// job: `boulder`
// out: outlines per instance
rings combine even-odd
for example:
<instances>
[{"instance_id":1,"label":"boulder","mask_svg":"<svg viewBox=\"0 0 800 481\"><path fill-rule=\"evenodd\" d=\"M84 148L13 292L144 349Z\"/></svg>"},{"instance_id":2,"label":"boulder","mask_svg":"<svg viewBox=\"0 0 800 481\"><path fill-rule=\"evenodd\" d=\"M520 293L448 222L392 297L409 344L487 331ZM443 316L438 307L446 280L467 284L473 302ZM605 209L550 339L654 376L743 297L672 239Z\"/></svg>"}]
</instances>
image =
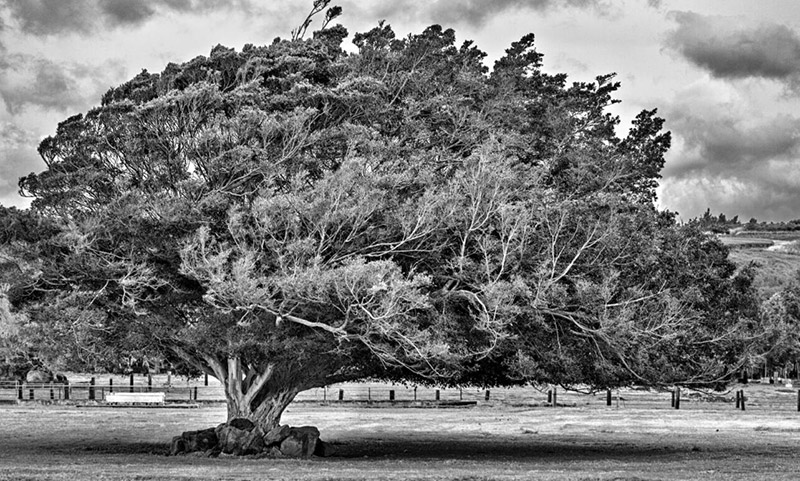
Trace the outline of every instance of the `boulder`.
<instances>
[{"instance_id":1,"label":"boulder","mask_svg":"<svg viewBox=\"0 0 800 481\"><path fill-rule=\"evenodd\" d=\"M227 425L235 428L241 430L248 431L252 431L256 427L254 423L248 419L244 418L234 418L227 423Z\"/></svg>"},{"instance_id":2,"label":"boulder","mask_svg":"<svg viewBox=\"0 0 800 481\"><path fill-rule=\"evenodd\" d=\"M170 444L170 455L198 453L211 457L221 456L260 456L306 458L314 455L322 457L332 456L335 452L334 446L319 439L319 430L314 426L292 427L285 425L277 426L266 433L247 419L235 419L228 423L221 424L216 427L203 430L185 432L180 436L174 437Z\"/></svg>"},{"instance_id":3,"label":"boulder","mask_svg":"<svg viewBox=\"0 0 800 481\"><path fill-rule=\"evenodd\" d=\"M273 428L265 434L264 439L265 445L268 446L278 445L289 436L291 430L290 426L286 425L280 425Z\"/></svg>"},{"instance_id":4,"label":"boulder","mask_svg":"<svg viewBox=\"0 0 800 481\"><path fill-rule=\"evenodd\" d=\"M229 454L243 455L260 453L265 449L264 436L263 432L250 423L252 426L250 430L240 429L230 423L218 426L215 431L218 441L218 446L222 453ZM240 426L248 427L240 423L236 424Z\"/></svg>"},{"instance_id":5,"label":"boulder","mask_svg":"<svg viewBox=\"0 0 800 481\"><path fill-rule=\"evenodd\" d=\"M169 455L174 456L186 452L186 444L182 436L176 436L172 438L170 446L170 450Z\"/></svg>"},{"instance_id":6,"label":"boulder","mask_svg":"<svg viewBox=\"0 0 800 481\"><path fill-rule=\"evenodd\" d=\"M300 427L294 427L290 428L290 433L296 433L309 434L315 436L317 440L320 436L320 432L317 427L311 426L304 426Z\"/></svg>"},{"instance_id":7,"label":"boulder","mask_svg":"<svg viewBox=\"0 0 800 481\"><path fill-rule=\"evenodd\" d=\"M304 447L304 442L302 438L291 435L282 442L280 446L280 450L281 454L287 457L298 458L303 457L306 451Z\"/></svg>"},{"instance_id":8,"label":"boulder","mask_svg":"<svg viewBox=\"0 0 800 481\"><path fill-rule=\"evenodd\" d=\"M305 427L290 428L289 436L280 443L280 450L283 455L289 457L310 457L315 453L317 444L319 440L319 431L316 427L310 426L303 426Z\"/></svg>"},{"instance_id":9,"label":"boulder","mask_svg":"<svg viewBox=\"0 0 800 481\"><path fill-rule=\"evenodd\" d=\"M183 433L181 437L184 439L186 452L206 451L215 447L218 443L218 439L214 428L209 428L209 429L194 431L188 431Z\"/></svg>"}]
</instances>

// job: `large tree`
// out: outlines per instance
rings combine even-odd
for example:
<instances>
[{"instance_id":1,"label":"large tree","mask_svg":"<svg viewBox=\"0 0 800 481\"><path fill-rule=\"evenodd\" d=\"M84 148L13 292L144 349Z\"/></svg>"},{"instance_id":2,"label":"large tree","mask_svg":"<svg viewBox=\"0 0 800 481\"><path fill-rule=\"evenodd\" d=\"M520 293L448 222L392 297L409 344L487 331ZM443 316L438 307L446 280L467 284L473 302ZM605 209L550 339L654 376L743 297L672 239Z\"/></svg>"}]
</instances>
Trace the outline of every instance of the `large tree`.
<instances>
[{"instance_id":1,"label":"large tree","mask_svg":"<svg viewBox=\"0 0 800 481\"><path fill-rule=\"evenodd\" d=\"M167 66L159 75L144 72L104 95L101 106L66 120L39 147L48 170L21 179L21 191L33 197L32 209L62 228L42 241L49 246L36 283L17 304L36 322L47 323L59 305L71 306L94 344L119 349L153 350L220 379L225 385L229 419L245 417L265 429L276 426L285 407L300 390L368 377L427 380L446 384L540 382L606 387L630 384L711 383L726 379L747 345L751 299L747 276L738 276L720 244L691 229L676 227L672 215L654 208L655 188L670 140L654 110L641 112L624 138L617 135L619 119L606 112L619 85L607 74L591 82L567 84L566 76L545 74L531 34L512 45L490 71L484 64L485 55L468 41L456 47L454 31L435 26L401 39L384 23L354 36L355 54L341 50L347 32L341 25L260 47L248 45L239 52L217 45L209 56Z\"/></svg>"}]
</instances>

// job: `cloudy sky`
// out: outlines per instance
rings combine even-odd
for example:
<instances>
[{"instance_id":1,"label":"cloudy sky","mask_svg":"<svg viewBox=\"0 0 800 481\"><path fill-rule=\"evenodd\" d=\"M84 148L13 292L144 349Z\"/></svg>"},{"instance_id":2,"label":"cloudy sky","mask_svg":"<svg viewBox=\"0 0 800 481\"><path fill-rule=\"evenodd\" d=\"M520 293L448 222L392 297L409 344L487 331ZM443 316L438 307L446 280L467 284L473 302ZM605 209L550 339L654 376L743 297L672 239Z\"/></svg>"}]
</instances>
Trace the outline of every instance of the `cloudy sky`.
<instances>
[{"instance_id":1,"label":"cloudy sky","mask_svg":"<svg viewBox=\"0 0 800 481\"><path fill-rule=\"evenodd\" d=\"M459 40L473 40L489 54L490 65L512 42L533 31L548 73L565 72L575 81L593 80L597 75L616 72L622 85L614 111L622 118L624 133L636 112L657 107L674 139L659 191L659 206L678 212L684 221L701 214L708 208L744 219L785 220L800 218L800 2L793 0L464 0L341 0L344 14L339 20L352 33L370 29L384 18L399 36L418 32L434 22L455 29ZM239 49L246 43L265 44L278 36L286 38L310 7L312 0L0 0L0 205L28 206L28 201L17 196L17 178L45 167L35 150L40 139L55 132L57 122L98 104L102 93L145 69L159 73L169 61L180 62L208 53L216 43Z\"/></svg>"}]
</instances>

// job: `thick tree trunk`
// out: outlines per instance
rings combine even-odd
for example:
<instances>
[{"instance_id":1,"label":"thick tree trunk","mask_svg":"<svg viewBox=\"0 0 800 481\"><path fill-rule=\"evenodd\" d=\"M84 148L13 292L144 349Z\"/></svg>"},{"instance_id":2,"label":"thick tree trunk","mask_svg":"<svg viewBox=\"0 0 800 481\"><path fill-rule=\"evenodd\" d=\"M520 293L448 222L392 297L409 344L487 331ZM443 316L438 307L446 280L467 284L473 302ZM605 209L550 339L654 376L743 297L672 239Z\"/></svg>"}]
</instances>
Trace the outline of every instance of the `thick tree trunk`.
<instances>
[{"instance_id":1,"label":"thick tree trunk","mask_svg":"<svg viewBox=\"0 0 800 481\"><path fill-rule=\"evenodd\" d=\"M248 401L245 396L235 390L228 389L226 385L226 393L228 417L228 423L234 419L244 418L249 420L266 432L267 432L280 424L280 418L284 411L296 396L297 390L291 389L265 392L258 400L258 404L253 401Z\"/></svg>"},{"instance_id":2,"label":"thick tree trunk","mask_svg":"<svg viewBox=\"0 0 800 481\"><path fill-rule=\"evenodd\" d=\"M239 358L229 358L228 363L227 376L224 383L228 414L228 422L238 418L245 418L266 432L279 425L281 415L300 390L294 383L287 382L292 377L271 365L262 372L248 372L246 376L243 375Z\"/></svg>"},{"instance_id":3,"label":"thick tree trunk","mask_svg":"<svg viewBox=\"0 0 800 481\"><path fill-rule=\"evenodd\" d=\"M313 365L268 363L256 365L243 362L241 358L236 356L223 360L213 356L199 354L190 357L189 351L177 347L175 352L192 361L195 366L221 380L224 387L227 403L227 422L216 427L204 430L186 432L174 438L170 450L174 454L196 451L205 451L211 453L247 454L276 453L282 456L303 457L314 455L329 455L333 447L319 440L319 430L310 426L292 428L280 425L281 415L299 392L317 386L354 379L354 374L330 373L335 364L321 362Z\"/></svg>"}]
</instances>

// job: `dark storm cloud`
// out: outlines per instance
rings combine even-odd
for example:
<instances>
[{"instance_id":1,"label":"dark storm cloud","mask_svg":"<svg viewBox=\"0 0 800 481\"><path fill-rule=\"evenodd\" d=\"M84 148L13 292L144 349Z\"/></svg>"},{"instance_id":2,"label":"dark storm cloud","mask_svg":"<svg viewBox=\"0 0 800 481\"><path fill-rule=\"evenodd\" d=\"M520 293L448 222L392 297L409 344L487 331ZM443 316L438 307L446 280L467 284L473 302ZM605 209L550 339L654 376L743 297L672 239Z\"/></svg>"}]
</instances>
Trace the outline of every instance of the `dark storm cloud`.
<instances>
[{"instance_id":1,"label":"dark storm cloud","mask_svg":"<svg viewBox=\"0 0 800 481\"><path fill-rule=\"evenodd\" d=\"M155 11L151 3L144 0L106 0L99 5L102 12L108 18L112 25L134 25L142 23L155 14Z\"/></svg>"},{"instance_id":2,"label":"dark storm cloud","mask_svg":"<svg viewBox=\"0 0 800 481\"><path fill-rule=\"evenodd\" d=\"M13 19L17 21L24 32L36 35L43 35L59 33L66 31L85 33L91 31L95 12L90 12L93 2L89 0L6 0L6 5Z\"/></svg>"},{"instance_id":3,"label":"dark storm cloud","mask_svg":"<svg viewBox=\"0 0 800 481\"><path fill-rule=\"evenodd\" d=\"M78 103L78 85L73 76L68 73L63 67L49 60L41 58L35 59L25 55L12 55L0 63L0 70L3 78L0 78L0 95L10 113L17 114L27 105L35 105L48 109L54 109L62 112Z\"/></svg>"},{"instance_id":4,"label":"dark storm cloud","mask_svg":"<svg viewBox=\"0 0 800 481\"><path fill-rule=\"evenodd\" d=\"M57 62L44 58L20 54L13 54L0 58L0 98L5 104L6 110L13 115L18 114L28 107L33 106L69 114L74 110L82 110L99 101L101 94L122 74L120 65L110 61L98 66Z\"/></svg>"},{"instance_id":5,"label":"dark storm cloud","mask_svg":"<svg viewBox=\"0 0 800 481\"><path fill-rule=\"evenodd\" d=\"M444 24L459 23L465 23L474 26L478 26L495 16L506 11L523 10L529 10L544 12L565 8L594 8L602 12L609 6L609 2L602 0L495 0L491 1L479 0L434 0L426 2L417 2L413 0L401 0L390 2L382 2L372 8L363 1L350 4L345 3L345 14L349 11L360 11L368 15L373 16L392 19L401 17L410 18L416 18L424 21Z\"/></svg>"},{"instance_id":6,"label":"dark storm cloud","mask_svg":"<svg viewBox=\"0 0 800 481\"><path fill-rule=\"evenodd\" d=\"M572 7L577 8L599 7L600 2L596 0L497 0L489 2L481 0L471 0L460 2L456 2L439 0L431 3L431 14L434 19L443 23L456 22L463 22L472 25L480 25L494 16L505 11L527 9L543 12L556 9Z\"/></svg>"},{"instance_id":7,"label":"dark storm cloud","mask_svg":"<svg viewBox=\"0 0 800 481\"><path fill-rule=\"evenodd\" d=\"M784 25L772 24L763 24L756 26L738 26L735 19L720 17L709 17L689 12L672 12L669 17L678 24L678 28L669 33L666 43L667 48L675 51L695 65L708 71L717 78L736 79L755 77L782 81L795 91L800 84L800 36L794 31Z\"/></svg>"},{"instance_id":8,"label":"dark storm cloud","mask_svg":"<svg viewBox=\"0 0 800 481\"><path fill-rule=\"evenodd\" d=\"M99 30L120 27L140 25L162 12L195 13L226 9L238 9L250 11L252 0L66 0L5 0L11 19L17 23L23 32L39 36L76 33L87 34Z\"/></svg>"},{"instance_id":9,"label":"dark storm cloud","mask_svg":"<svg viewBox=\"0 0 800 481\"><path fill-rule=\"evenodd\" d=\"M800 118L784 115L756 120L732 113L727 105L700 105L694 109L686 106L689 102L673 106L666 111L667 125L676 140L674 149L670 152L663 174L662 198L687 219L700 215L706 208L747 219L751 217L776 220L797 218L796 206L800 204Z\"/></svg>"},{"instance_id":10,"label":"dark storm cloud","mask_svg":"<svg viewBox=\"0 0 800 481\"><path fill-rule=\"evenodd\" d=\"M712 115L705 117L688 114L670 116L669 127L683 142L682 162L666 166L665 175L673 177L685 177L694 175L699 172L712 173L725 173L732 176L747 175L754 169L767 168L770 161L782 161L800 158L800 119L787 116L780 116L754 124L746 124L743 120L730 117Z\"/></svg>"}]
</instances>

